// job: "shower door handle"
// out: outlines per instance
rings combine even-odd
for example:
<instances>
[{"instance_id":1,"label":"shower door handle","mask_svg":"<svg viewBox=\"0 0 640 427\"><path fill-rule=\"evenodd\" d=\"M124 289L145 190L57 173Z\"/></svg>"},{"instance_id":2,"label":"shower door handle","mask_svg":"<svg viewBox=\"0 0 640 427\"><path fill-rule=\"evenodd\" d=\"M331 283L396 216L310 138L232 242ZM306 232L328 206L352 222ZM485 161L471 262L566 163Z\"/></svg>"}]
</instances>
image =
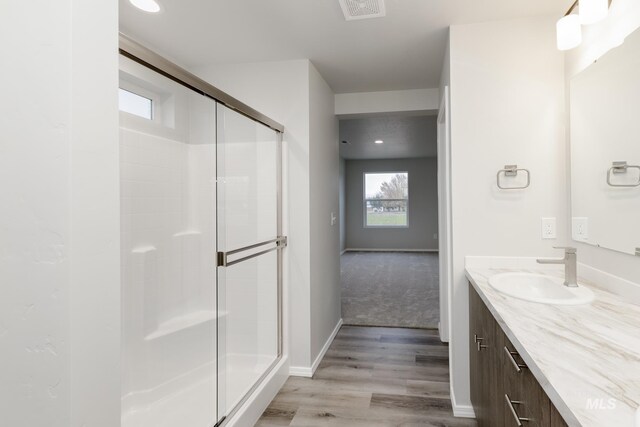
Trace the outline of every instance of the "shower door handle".
<instances>
[{"instance_id":1,"label":"shower door handle","mask_svg":"<svg viewBox=\"0 0 640 427\"><path fill-rule=\"evenodd\" d=\"M217 267L228 267L271 252L285 248L288 244L288 240L286 236L279 236L277 238L259 243L250 245L230 251L217 253ZM228 260L230 256L272 244L276 244L273 247L256 252L250 254L240 258L232 260Z\"/></svg>"}]
</instances>

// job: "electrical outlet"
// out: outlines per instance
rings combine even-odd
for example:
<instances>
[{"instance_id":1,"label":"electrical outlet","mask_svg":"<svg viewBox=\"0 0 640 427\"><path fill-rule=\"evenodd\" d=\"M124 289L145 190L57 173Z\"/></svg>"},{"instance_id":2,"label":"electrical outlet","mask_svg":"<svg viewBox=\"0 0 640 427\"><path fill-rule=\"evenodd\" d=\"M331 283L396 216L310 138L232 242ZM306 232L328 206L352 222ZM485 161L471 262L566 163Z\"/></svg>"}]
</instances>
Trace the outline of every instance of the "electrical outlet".
<instances>
[{"instance_id":1,"label":"electrical outlet","mask_svg":"<svg viewBox=\"0 0 640 427\"><path fill-rule=\"evenodd\" d=\"M588 241L588 217L572 217L572 236L573 240L580 241Z\"/></svg>"},{"instance_id":2,"label":"electrical outlet","mask_svg":"<svg viewBox=\"0 0 640 427\"><path fill-rule=\"evenodd\" d=\"M541 225L542 239L556 239L557 235L556 230L556 217L550 217L548 218L541 218Z\"/></svg>"}]
</instances>

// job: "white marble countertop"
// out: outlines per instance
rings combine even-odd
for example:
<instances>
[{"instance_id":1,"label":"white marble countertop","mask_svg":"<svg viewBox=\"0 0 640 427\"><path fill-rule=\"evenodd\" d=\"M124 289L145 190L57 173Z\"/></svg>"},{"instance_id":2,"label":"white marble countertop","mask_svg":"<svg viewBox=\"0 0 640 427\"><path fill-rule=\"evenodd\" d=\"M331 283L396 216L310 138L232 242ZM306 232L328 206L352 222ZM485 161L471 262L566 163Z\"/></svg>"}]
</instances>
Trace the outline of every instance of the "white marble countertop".
<instances>
[{"instance_id":1,"label":"white marble countertop","mask_svg":"<svg viewBox=\"0 0 640 427\"><path fill-rule=\"evenodd\" d=\"M562 271L543 270L480 268L467 267L466 275L562 416L570 426L640 427L638 416L640 405L640 306L626 302L620 297L601 289L593 283L583 280L578 281L595 292L595 299L591 304L575 306L557 306L530 302L503 295L489 285L488 280L492 275L505 272L524 271L558 276L562 276Z\"/></svg>"}]
</instances>

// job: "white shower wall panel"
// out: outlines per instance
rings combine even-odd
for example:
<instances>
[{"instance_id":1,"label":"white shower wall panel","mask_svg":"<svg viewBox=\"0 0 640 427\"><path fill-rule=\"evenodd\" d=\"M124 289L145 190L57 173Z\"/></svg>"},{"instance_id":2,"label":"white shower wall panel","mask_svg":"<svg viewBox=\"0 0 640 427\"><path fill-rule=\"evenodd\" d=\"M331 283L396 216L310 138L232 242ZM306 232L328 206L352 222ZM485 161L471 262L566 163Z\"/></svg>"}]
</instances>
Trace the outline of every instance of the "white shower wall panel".
<instances>
[{"instance_id":1,"label":"white shower wall panel","mask_svg":"<svg viewBox=\"0 0 640 427\"><path fill-rule=\"evenodd\" d=\"M193 407L189 405L170 406L174 416L198 409L200 418L215 421L216 318L216 298L215 137L215 102L170 82L160 88L171 95L171 106L174 112L174 120L155 123L128 116L121 120L122 267L123 335L123 424L153 425L154 419L169 417L167 399L180 399L197 389L200 396L192 402L208 402L208 406ZM163 108L164 120L171 109Z\"/></svg>"}]
</instances>

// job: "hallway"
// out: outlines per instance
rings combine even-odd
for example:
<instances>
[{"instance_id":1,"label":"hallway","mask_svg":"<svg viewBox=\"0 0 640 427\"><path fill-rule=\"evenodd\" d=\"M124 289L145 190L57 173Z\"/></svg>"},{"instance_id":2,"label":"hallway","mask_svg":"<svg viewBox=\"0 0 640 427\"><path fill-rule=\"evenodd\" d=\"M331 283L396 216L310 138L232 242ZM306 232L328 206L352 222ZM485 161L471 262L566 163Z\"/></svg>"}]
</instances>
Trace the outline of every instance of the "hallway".
<instances>
[{"instance_id":1,"label":"hallway","mask_svg":"<svg viewBox=\"0 0 640 427\"><path fill-rule=\"evenodd\" d=\"M411 329L343 326L317 370L313 378L290 377L283 388L272 402L256 425L261 427L280 426L347 426L352 427L401 426L476 426L475 420L453 417L449 393L448 346L441 343L436 331Z\"/></svg>"},{"instance_id":2,"label":"hallway","mask_svg":"<svg viewBox=\"0 0 640 427\"><path fill-rule=\"evenodd\" d=\"M342 317L345 325L423 328L434 329L438 327L439 317L439 295L438 254L422 252L346 252L341 258L342 310Z\"/></svg>"}]
</instances>

